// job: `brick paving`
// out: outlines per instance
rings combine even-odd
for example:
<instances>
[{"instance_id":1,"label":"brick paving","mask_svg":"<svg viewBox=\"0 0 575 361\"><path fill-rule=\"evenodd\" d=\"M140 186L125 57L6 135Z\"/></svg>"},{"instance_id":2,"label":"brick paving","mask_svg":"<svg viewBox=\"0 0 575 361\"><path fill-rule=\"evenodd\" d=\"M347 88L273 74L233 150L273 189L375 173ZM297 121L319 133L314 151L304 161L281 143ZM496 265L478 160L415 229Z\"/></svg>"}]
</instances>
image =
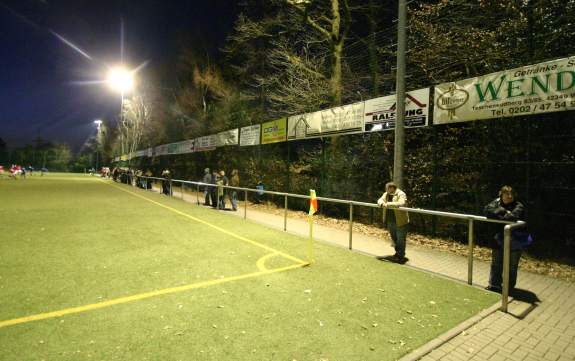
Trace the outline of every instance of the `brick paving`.
<instances>
[{"instance_id":1,"label":"brick paving","mask_svg":"<svg viewBox=\"0 0 575 361\"><path fill-rule=\"evenodd\" d=\"M534 304L514 300L509 303L509 314L498 311L492 312L478 322L455 335L423 355L414 353L405 356L402 360L443 361L479 360L498 361L575 361L575 355L575 298L575 284L568 282L519 270L517 288L528 291L538 299ZM443 252L408 245L407 252L409 259L407 266L429 271L467 282L467 258ZM353 250L376 256L393 254L389 241L354 233L353 240ZM348 247L348 232L320 225L314 225L314 239ZM270 226L283 229L283 217L248 209L247 218ZM473 284L483 287L487 284L489 269L488 263L475 260ZM295 219L288 219L286 231L306 236L309 229L306 221ZM230 213L243 218L243 204L238 212ZM184 196L186 201L195 202L195 195ZM173 194L178 198L182 194Z\"/></svg>"}]
</instances>

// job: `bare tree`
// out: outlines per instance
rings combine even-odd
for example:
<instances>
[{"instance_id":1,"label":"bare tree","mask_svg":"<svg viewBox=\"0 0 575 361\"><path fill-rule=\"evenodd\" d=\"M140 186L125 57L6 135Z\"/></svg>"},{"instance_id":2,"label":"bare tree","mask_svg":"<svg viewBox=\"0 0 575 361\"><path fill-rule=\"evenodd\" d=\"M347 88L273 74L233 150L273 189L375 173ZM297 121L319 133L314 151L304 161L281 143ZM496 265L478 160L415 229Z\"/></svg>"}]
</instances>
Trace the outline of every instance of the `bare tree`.
<instances>
[{"instance_id":1,"label":"bare tree","mask_svg":"<svg viewBox=\"0 0 575 361\"><path fill-rule=\"evenodd\" d=\"M347 0L328 0L324 6L319 5L315 6L316 2L309 0L286 0L286 2L300 13L304 17L304 21L314 30L319 34L320 38L328 44L331 60L331 66L329 78L330 86L330 91L334 105L340 105L342 101L342 70L343 50L351 25L352 19L350 7Z\"/></svg>"},{"instance_id":2,"label":"bare tree","mask_svg":"<svg viewBox=\"0 0 575 361\"><path fill-rule=\"evenodd\" d=\"M141 143L142 137L144 133L144 129L151 119L152 109L151 105L147 102L144 96L140 95L135 95L130 99L124 99L122 113L119 124L119 137L122 154L131 154L137 151Z\"/></svg>"}]
</instances>

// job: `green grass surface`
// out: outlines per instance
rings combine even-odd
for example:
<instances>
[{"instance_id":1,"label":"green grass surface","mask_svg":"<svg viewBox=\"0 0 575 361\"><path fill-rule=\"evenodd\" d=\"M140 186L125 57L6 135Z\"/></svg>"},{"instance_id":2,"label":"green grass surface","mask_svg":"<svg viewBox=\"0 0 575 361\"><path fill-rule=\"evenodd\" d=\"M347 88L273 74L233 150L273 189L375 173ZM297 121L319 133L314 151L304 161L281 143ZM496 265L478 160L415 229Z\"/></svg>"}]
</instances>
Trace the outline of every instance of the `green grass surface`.
<instances>
[{"instance_id":1,"label":"green grass surface","mask_svg":"<svg viewBox=\"0 0 575 361\"><path fill-rule=\"evenodd\" d=\"M179 200L83 175L51 174L22 180L0 179L0 322L128 297L154 291L216 280L220 283L72 314L0 327L0 360L163 360L395 360L498 301L497 295L402 266L388 263L323 244L314 244L316 264L273 273L258 271L257 261L271 253L266 247L306 260L306 240L209 209L188 204ZM276 254L264 264L271 270L298 264L292 259ZM242 275L252 275L248 278L234 279Z\"/></svg>"}]
</instances>

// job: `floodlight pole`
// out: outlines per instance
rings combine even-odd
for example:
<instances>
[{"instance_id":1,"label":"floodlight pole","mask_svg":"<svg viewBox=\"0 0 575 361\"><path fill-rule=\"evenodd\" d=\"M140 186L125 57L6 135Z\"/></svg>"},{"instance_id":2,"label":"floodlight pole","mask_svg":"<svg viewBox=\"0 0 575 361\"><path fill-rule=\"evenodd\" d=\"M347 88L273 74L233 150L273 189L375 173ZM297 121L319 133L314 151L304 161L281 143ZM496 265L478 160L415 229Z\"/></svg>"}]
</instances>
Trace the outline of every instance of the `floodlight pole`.
<instances>
[{"instance_id":1,"label":"floodlight pole","mask_svg":"<svg viewBox=\"0 0 575 361\"><path fill-rule=\"evenodd\" d=\"M394 165L393 178L398 187L402 188L404 179L403 173L404 163L404 148L405 138L404 131L405 109L405 80L406 58L406 19L407 17L406 0L399 0L398 9L398 30L397 53L396 93L396 115L394 149Z\"/></svg>"}]
</instances>

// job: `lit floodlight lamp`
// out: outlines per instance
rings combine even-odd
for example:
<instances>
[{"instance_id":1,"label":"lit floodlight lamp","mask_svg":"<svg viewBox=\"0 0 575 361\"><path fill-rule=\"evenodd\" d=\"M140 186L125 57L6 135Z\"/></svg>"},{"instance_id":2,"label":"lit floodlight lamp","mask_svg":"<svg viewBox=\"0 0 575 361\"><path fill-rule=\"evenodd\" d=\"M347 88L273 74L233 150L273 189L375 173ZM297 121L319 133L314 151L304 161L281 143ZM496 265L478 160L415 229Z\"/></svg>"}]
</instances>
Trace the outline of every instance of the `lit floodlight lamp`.
<instances>
[{"instance_id":1,"label":"lit floodlight lamp","mask_svg":"<svg viewBox=\"0 0 575 361\"><path fill-rule=\"evenodd\" d=\"M124 67L116 67L110 69L107 75L107 82L109 86L113 89L122 93L126 93L133 89L134 85L134 76L133 72L129 70Z\"/></svg>"}]
</instances>

